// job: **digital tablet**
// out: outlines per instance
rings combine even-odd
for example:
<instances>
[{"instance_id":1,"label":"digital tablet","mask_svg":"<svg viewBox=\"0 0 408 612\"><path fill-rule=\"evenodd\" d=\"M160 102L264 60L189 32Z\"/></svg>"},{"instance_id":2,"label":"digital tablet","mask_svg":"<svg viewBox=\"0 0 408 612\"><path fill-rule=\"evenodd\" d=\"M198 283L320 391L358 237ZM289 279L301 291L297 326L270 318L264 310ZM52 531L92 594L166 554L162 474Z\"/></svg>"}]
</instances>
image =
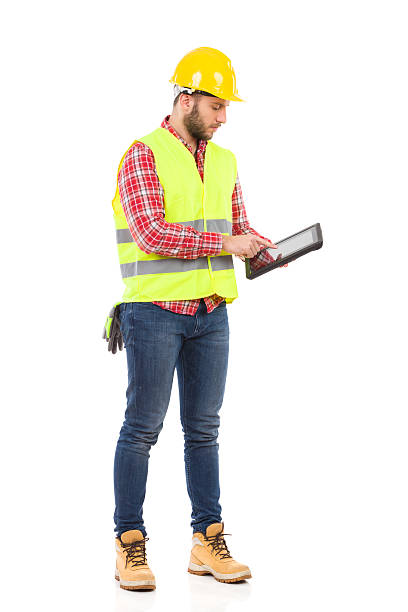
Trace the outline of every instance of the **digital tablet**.
<instances>
[{"instance_id":1,"label":"digital tablet","mask_svg":"<svg viewBox=\"0 0 408 612\"><path fill-rule=\"evenodd\" d=\"M266 247L258 252L256 256L245 259L246 271L246 278L253 279L267 272L294 260L310 252L321 248L323 243L322 230L319 222L301 231L275 243L278 248Z\"/></svg>"}]
</instances>

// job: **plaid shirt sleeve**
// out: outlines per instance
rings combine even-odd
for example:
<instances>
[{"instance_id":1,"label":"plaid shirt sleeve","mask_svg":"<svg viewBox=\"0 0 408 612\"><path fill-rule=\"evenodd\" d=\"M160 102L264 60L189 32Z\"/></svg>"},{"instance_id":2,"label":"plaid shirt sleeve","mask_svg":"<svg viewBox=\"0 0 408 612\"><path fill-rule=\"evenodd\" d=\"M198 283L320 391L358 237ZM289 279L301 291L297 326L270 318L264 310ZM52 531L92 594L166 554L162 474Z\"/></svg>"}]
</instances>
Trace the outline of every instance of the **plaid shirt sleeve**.
<instances>
[{"instance_id":1,"label":"plaid shirt sleeve","mask_svg":"<svg viewBox=\"0 0 408 612\"><path fill-rule=\"evenodd\" d=\"M133 145L127 153L118 176L118 185L122 206L132 235L138 247L146 253L155 253L165 256L192 259L207 255L214 256L219 254L222 249L222 234L213 232L200 232L191 227L176 223L169 223L165 220L164 197L163 189L158 177L153 153L149 147L143 143L138 142Z\"/></svg>"},{"instance_id":2,"label":"plaid shirt sleeve","mask_svg":"<svg viewBox=\"0 0 408 612\"><path fill-rule=\"evenodd\" d=\"M232 235L239 235L252 233L268 241L272 242L274 241L260 234L249 225L243 200L242 191L238 174L237 175L236 182L232 197Z\"/></svg>"}]
</instances>

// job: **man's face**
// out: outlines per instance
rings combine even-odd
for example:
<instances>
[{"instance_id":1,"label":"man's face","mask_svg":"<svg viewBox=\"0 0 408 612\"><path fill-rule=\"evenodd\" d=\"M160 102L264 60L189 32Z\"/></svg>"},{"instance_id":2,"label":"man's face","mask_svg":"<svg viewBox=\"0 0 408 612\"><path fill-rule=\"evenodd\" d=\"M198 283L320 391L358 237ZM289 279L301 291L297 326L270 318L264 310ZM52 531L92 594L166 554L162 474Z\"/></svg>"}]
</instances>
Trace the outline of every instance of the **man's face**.
<instances>
[{"instance_id":1,"label":"man's face","mask_svg":"<svg viewBox=\"0 0 408 612\"><path fill-rule=\"evenodd\" d=\"M197 139L210 140L218 127L226 122L226 109L230 102L220 98L201 95L199 97L193 96L194 102L192 109L188 114L186 113L183 118L184 125L193 138Z\"/></svg>"}]
</instances>

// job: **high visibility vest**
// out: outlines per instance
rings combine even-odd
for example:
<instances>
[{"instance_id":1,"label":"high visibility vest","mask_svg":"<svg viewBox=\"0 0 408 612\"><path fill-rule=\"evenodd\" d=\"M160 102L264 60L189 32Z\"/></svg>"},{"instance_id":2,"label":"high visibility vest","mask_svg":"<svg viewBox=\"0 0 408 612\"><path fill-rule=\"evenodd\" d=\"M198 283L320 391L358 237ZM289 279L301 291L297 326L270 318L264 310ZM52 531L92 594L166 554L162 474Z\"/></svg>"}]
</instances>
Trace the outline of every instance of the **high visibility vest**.
<instances>
[{"instance_id":1,"label":"high visibility vest","mask_svg":"<svg viewBox=\"0 0 408 612\"><path fill-rule=\"evenodd\" d=\"M206 146L203 184L193 156L183 143L166 129L161 127L134 142L144 142L154 153L157 174L164 191L165 220L170 223L176 223L192 227L199 231L216 232L231 236L232 228L232 197L237 175L236 157L232 152L209 141ZM227 303L231 303L238 295L232 255L222 250L218 256L204 256L193 259L165 256L154 253L148 254L138 247L131 234L122 206L117 182L115 197L112 202L120 267L125 289L122 302L135 302L197 299L215 294L224 297ZM133 143L123 156L119 165L118 176L127 152Z\"/></svg>"}]
</instances>

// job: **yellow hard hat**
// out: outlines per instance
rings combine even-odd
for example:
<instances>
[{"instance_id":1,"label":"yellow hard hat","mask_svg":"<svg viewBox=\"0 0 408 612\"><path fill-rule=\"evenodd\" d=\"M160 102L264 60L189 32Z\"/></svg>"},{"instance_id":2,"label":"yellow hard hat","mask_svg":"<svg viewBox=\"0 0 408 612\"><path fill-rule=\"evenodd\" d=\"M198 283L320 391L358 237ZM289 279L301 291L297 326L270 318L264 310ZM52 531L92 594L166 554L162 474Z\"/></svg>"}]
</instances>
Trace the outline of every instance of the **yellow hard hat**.
<instances>
[{"instance_id":1,"label":"yellow hard hat","mask_svg":"<svg viewBox=\"0 0 408 612\"><path fill-rule=\"evenodd\" d=\"M223 99L233 101L245 101L238 94L236 87L236 80L235 73L230 60L227 56L218 50L210 47L199 47L186 54L179 62L172 77L169 82L176 84L190 93L196 91L204 94L208 93Z\"/></svg>"}]
</instances>

